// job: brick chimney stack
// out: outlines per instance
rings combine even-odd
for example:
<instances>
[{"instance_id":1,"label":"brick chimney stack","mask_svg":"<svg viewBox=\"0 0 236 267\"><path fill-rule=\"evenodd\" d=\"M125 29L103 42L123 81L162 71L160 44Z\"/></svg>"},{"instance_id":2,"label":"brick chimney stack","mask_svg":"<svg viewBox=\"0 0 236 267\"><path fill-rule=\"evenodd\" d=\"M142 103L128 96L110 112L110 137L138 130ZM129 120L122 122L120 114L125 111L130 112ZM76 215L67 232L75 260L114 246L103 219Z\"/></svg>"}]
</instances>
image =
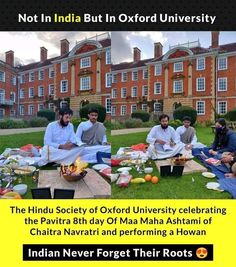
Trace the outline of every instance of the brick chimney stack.
<instances>
[{"instance_id":1,"label":"brick chimney stack","mask_svg":"<svg viewBox=\"0 0 236 267\"><path fill-rule=\"evenodd\" d=\"M136 62L141 60L141 50L139 48L135 47L133 49L133 61Z\"/></svg>"},{"instance_id":2,"label":"brick chimney stack","mask_svg":"<svg viewBox=\"0 0 236 267\"><path fill-rule=\"evenodd\" d=\"M10 51L5 52L5 62L11 66L14 66L14 51L10 50Z\"/></svg>"},{"instance_id":3,"label":"brick chimney stack","mask_svg":"<svg viewBox=\"0 0 236 267\"><path fill-rule=\"evenodd\" d=\"M158 57L162 56L163 52L163 45L159 42L155 43L154 44L154 58L160 58Z\"/></svg>"},{"instance_id":4,"label":"brick chimney stack","mask_svg":"<svg viewBox=\"0 0 236 267\"><path fill-rule=\"evenodd\" d=\"M61 56L67 54L69 51L69 41L66 39L64 39L60 41L61 43Z\"/></svg>"},{"instance_id":5,"label":"brick chimney stack","mask_svg":"<svg viewBox=\"0 0 236 267\"><path fill-rule=\"evenodd\" d=\"M211 34L211 48L218 48L219 46L219 31L212 31Z\"/></svg>"},{"instance_id":6,"label":"brick chimney stack","mask_svg":"<svg viewBox=\"0 0 236 267\"><path fill-rule=\"evenodd\" d=\"M48 50L44 47L40 47L40 62L45 62L43 61L47 60L47 52Z\"/></svg>"}]
</instances>

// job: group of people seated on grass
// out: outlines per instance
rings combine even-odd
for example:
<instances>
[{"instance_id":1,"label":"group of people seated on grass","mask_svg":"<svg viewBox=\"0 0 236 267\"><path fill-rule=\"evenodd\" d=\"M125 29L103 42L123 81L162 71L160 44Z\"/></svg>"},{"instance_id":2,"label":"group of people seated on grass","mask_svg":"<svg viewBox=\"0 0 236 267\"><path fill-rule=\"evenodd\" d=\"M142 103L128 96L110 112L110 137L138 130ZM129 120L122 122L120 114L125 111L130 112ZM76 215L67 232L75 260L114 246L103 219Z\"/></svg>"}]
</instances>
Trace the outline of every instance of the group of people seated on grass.
<instances>
[{"instance_id":1,"label":"group of people seated on grass","mask_svg":"<svg viewBox=\"0 0 236 267\"><path fill-rule=\"evenodd\" d=\"M98 117L98 109L90 109L88 113L88 120L80 123L75 133L74 127L71 121L73 113L71 109L67 108L59 111L59 120L49 123L46 129L44 139L44 145L42 149L40 162L39 160L38 165L42 166L52 162L58 163L69 164L73 163L79 157L83 160L89 163L96 163L98 158L102 155L110 155L111 149L110 145L107 141L106 133L106 129L102 123L97 121Z\"/></svg>"},{"instance_id":2,"label":"group of people seated on grass","mask_svg":"<svg viewBox=\"0 0 236 267\"><path fill-rule=\"evenodd\" d=\"M153 159L161 159L173 157L180 154L185 154L186 152L191 150L193 155L196 155L198 153L202 153L208 158L212 157L220 160L224 164L228 167L231 172L225 174L225 177L236 178L236 132L232 131L227 127L226 122L223 118L217 119L215 126L215 137L213 142L210 147L198 142L195 129L191 125L191 118L187 116L183 118L183 125L175 129L169 125L169 116L163 113L159 118L160 124L153 127L147 136L146 140L149 145L149 152Z\"/></svg>"}]
</instances>

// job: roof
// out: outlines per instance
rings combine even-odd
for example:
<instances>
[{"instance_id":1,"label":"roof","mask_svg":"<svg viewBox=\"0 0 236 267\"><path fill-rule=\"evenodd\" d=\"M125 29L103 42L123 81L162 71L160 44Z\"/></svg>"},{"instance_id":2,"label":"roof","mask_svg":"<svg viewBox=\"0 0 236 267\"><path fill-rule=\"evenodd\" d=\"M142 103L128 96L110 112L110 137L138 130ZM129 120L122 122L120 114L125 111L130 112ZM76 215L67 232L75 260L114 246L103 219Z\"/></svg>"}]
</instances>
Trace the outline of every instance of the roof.
<instances>
[{"instance_id":1,"label":"roof","mask_svg":"<svg viewBox=\"0 0 236 267\"><path fill-rule=\"evenodd\" d=\"M230 44L220 45L219 50L219 52L232 52L236 51L236 43L228 43Z\"/></svg>"},{"instance_id":2,"label":"roof","mask_svg":"<svg viewBox=\"0 0 236 267\"><path fill-rule=\"evenodd\" d=\"M118 64L112 65L112 71L115 71L124 69L128 69L141 67L146 66L145 64L153 59L154 58L150 58L148 59L141 60L139 61L125 62Z\"/></svg>"}]
</instances>

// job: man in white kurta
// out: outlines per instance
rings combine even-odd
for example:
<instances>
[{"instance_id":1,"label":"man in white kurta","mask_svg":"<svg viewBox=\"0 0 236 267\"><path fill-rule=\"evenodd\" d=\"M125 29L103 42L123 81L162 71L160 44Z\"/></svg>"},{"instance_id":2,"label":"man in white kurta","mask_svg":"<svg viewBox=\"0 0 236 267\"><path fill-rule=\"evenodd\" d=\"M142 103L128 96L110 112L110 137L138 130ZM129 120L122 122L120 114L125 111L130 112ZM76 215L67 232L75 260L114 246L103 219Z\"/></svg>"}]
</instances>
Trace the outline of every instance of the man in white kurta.
<instances>
[{"instance_id":1,"label":"man in white kurta","mask_svg":"<svg viewBox=\"0 0 236 267\"><path fill-rule=\"evenodd\" d=\"M183 145L178 142L176 134L174 128L168 125L169 121L169 116L164 114L159 117L160 125L154 126L149 133L146 140L150 145L148 149L148 151L150 155L153 159L161 159L168 158L172 157L181 152Z\"/></svg>"},{"instance_id":2,"label":"man in white kurta","mask_svg":"<svg viewBox=\"0 0 236 267\"><path fill-rule=\"evenodd\" d=\"M97 152L100 152L111 153L111 147L109 143L108 145L106 134L106 130L103 124L97 121L98 117L98 110L96 109L90 109L88 115L89 120L85 122L81 122L78 127L76 133L76 135L77 145L84 148L83 153L82 151L81 157L85 161L91 163L96 163L97 161Z\"/></svg>"},{"instance_id":3,"label":"man in white kurta","mask_svg":"<svg viewBox=\"0 0 236 267\"><path fill-rule=\"evenodd\" d=\"M59 115L60 117L58 121L53 122L49 123L46 129L44 139L44 146L41 153L41 159L38 164L40 166L46 165L47 163L52 162L63 164L69 164L73 163L79 157L83 150L83 148L76 145L76 138L73 125L70 122L72 114L72 110L68 109L63 109L65 110L60 110Z\"/></svg>"}]
</instances>

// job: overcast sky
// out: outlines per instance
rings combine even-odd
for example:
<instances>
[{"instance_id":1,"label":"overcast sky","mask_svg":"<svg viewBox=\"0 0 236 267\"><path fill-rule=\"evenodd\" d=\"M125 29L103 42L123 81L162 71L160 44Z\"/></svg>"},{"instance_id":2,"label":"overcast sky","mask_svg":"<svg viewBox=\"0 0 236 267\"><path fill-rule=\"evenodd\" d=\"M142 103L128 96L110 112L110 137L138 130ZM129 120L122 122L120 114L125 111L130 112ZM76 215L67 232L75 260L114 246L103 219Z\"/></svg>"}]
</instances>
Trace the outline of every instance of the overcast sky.
<instances>
[{"instance_id":1,"label":"overcast sky","mask_svg":"<svg viewBox=\"0 0 236 267\"><path fill-rule=\"evenodd\" d=\"M101 32L0 32L0 59L5 61L5 52L12 49L15 53L15 58L17 63L25 64L40 60L40 47L43 46L48 49L48 57L58 56L60 53L60 40L66 38L70 41L70 49L72 49L76 42L96 35L97 34L101 34ZM153 42L161 42L163 45L164 53L168 51L170 45L174 45L184 43L190 41L195 41L199 39L200 43L203 47L209 47L211 42L211 32L157 32L140 31L138 32L112 32L111 36L112 38L112 57L113 63L117 63L125 61L132 61L132 53L133 47L137 46L142 51L141 58L144 59L153 57L154 49ZM236 42L236 32L220 32L220 44Z\"/></svg>"}]
</instances>

